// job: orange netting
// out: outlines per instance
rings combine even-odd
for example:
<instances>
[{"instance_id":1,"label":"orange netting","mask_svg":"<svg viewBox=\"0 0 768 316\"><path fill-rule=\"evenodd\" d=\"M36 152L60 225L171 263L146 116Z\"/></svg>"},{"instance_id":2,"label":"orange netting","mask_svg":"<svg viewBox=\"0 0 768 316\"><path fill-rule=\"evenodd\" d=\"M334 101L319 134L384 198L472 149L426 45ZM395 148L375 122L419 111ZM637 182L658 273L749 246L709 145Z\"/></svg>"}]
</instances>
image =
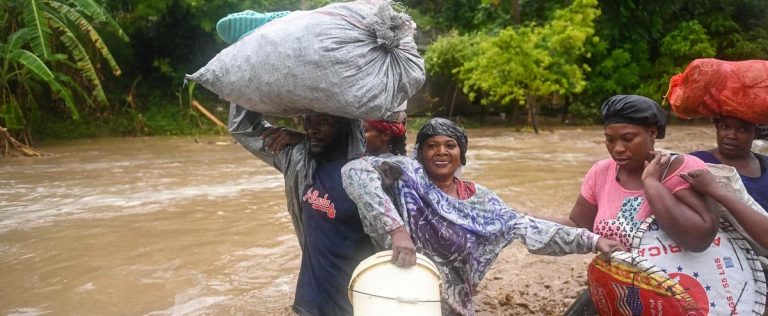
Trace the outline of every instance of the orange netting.
<instances>
[{"instance_id":1,"label":"orange netting","mask_svg":"<svg viewBox=\"0 0 768 316\"><path fill-rule=\"evenodd\" d=\"M675 75L671 79L667 96L673 111L677 116L682 118L731 116L759 124L768 124L768 61L762 60L732 61L725 61L714 59L697 59L690 63L683 73Z\"/></svg>"}]
</instances>

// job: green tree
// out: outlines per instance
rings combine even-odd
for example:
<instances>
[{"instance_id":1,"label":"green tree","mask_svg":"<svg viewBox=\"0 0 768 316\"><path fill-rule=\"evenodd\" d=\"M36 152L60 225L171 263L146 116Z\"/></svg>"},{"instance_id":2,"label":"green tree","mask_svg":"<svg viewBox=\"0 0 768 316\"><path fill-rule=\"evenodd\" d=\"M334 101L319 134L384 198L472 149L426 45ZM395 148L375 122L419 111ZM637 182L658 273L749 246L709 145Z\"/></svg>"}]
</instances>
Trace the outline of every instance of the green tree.
<instances>
[{"instance_id":1,"label":"green tree","mask_svg":"<svg viewBox=\"0 0 768 316\"><path fill-rule=\"evenodd\" d=\"M453 30L463 33L469 33L477 31L502 28L508 25L512 21L509 10L500 7L501 3L485 0L404 0L403 4L408 7L411 14L421 30L434 35L442 35Z\"/></svg>"},{"instance_id":2,"label":"green tree","mask_svg":"<svg viewBox=\"0 0 768 316\"><path fill-rule=\"evenodd\" d=\"M424 56L426 70L431 77L431 81L442 80L450 82L446 98L451 90L452 95L447 116L452 117L457 94L461 88L461 82L451 80L455 76L460 76L462 66L474 58L480 53L480 45L485 37L478 34L461 36L455 30L446 36L441 37L431 44Z\"/></svg>"},{"instance_id":3,"label":"green tree","mask_svg":"<svg viewBox=\"0 0 768 316\"><path fill-rule=\"evenodd\" d=\"M675 74L681 72L690 61L699 58L703 58L714 57L716 52L715 48L705 29L699 22L695 21L687 21L679 24L676 29L664 36L661 41L660 52L660 56L655 62L651 78L645 81L639 90L641 94L661 100L666 92L669 84L669 78Z\"/></svg>"},{"instance_id":4,"label":"green tree","mask_svg":"<svg viewBox=\"0 0 768 316\"><path fill-rule=\"evenodd\" d=\"M229 14L251 9L258 12L291 11L305 9L312 9L338 0L202 0L114 0L108 2L109 9L115 13L131 40L131 46L126 48L125 60L133 77L141 76L145 85L153 87L162 86L168 88L163 91L173 92L178 90L185 74L195 72L227 45L217 36L215 28L217 21Z\"/></svg>"},{"instance_id":5,"label":"green tree","mask_svg":"<svg viewBox=\"0 0 768 316\"><path fill-rule=\"evenodd\" d=\"M588 84L580 102L575 102L569 109L569 113L583 118L598 117L599 105L606 97L618 94L626 94L636 90L638 86L642 83L644 71L649 68L649 62L646 55L638 52L648 51L643 42L614 49L607 53L603 52L607 47L606 43L601 43L592 50L597 63L587 77Z\"/></svg>"},{"instance_id":6,"label":"green tree","mask_svg":"<svg viewBox=\"0 0 768 316\"><path fill-rule=\"evenodd\" d=\"M8 0L0 7L3 18L0 33L0 60L2 64L0 71L0 95L3 123L12 128L26 128L28 114L39 111L40 106L63 105L71 117L78 118L81 110L109 105L103 88L100 70L102 59L114 75L119 76L121 71L95 25L103 25L110 28L123 39L127 38L115 21L97 4L91 0L58 1L54 0Z\"/></svg>"},{"instance_id":7,"label":"green tree","mask_svg":"<svg viewBox=\"0 0 768 316\"><path fill-rule=\"evenodd\" d=\"M602 14L596 21L597 34L603 42L593 47L592 58L589 62L594 71L588 74L589 85L575 110L584 115L596 114L602 101L614 94L641 94L660 100L666 91L669 78L695 58L712 57L729 60L764 59L768 56L768 22L765 18L768 13L768 1L758 0L727 0L719 1L697 0L618 0L599 2Z\"/></svg>"},{"instance_id":8,"label":"green tree","mask_svg":"<svg viewBox=\"0 0 768 316\"><path fill-rule=\"evenodd\" d=\"M587 57L587 45L598 40L594 35L594 20L599 14L596 0L576 0L569 7L555 12L553 19L544 25L529 24L519 27L510 27L503 30L496 36L492 36L481 41L480 48L481 53L464 64L456 71L466 93L472 98L479 96L482 104L521 105L527 109L530 123L538 133L537 115L538 107L542 102L555 96L566 97L582 91L586 84L584 73L590 70L581 60Z\"/></svg>"},{"instance_id":9,"label":"green tree","mask_svg":"<svg viewBox=\"0 0 768 316\"><path fill-rule=\"evenodd\" d=\"M132 98L131 114L144 113L147 120L152 113L175 113L180 116L173 118L174 124L181 124L188 120L192 124L198 119L197 112L180 111L176 106L184 95L183 86L184 75L198 70L226 46L216 33L215 26L217 21L229 14L251 9L258 12L289 11L314 8L336 1L332 0L150 0L109 0L106 4L132 41L127 46L117 41L116 45L123 45L115 51L125 70L125 79L111 83L111 89L121 91L130 91ZM198 97L212 103L220 100L216 96L202 90ZM136 78L141 78L138 85L134 85ZM159 120L169 120L168 114ZM162 111L157 107L165 107Z\"/></svg>"}]
</instances>

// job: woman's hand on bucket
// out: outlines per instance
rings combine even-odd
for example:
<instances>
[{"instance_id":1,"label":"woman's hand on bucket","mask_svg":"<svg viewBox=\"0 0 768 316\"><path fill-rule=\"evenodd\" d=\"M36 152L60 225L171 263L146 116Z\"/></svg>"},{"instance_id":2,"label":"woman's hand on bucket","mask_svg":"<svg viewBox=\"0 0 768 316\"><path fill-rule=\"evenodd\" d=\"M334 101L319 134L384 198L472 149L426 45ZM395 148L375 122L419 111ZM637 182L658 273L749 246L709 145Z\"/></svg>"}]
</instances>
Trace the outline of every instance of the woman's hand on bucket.
<instances>
[{"instance_id":1,"label":"woman's hand on bucket","mask_svg":"<svg viewBox=\"0 0 768 316\"><path fill-rule=\"evenodd\" d=\"M391 239L393 254L391 261L394 264L399 267L409 267L416 264L416 248L408 232L403 225L389 232Z\"/></svg>"}]
</instances>

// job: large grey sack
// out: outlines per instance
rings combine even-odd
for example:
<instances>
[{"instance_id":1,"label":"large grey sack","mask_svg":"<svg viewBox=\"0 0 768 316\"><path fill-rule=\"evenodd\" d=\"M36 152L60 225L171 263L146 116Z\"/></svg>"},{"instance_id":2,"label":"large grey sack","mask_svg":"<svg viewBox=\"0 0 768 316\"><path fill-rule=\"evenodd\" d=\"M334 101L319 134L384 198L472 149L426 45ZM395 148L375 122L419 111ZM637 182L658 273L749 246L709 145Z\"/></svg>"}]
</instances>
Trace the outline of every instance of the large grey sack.
<instances>
[{"instance_id":1,"label":"large grey sack","mask_svg":"<svg viewBox=\"0 0 768 316\"><path fill-rule=\"evenodd\" d=\"M186 78L200 84L226 100L264 114L280 116L290 116L307 112L318 112L353 118L382 119L418 91L425 79L424 63L417 51L413 36L415 24L407 15L395 12L387 0L360 0L352 2L332 4L312 11L297 11L268 23L222 51L204 67Z\"/></svg>"}]
</instances>

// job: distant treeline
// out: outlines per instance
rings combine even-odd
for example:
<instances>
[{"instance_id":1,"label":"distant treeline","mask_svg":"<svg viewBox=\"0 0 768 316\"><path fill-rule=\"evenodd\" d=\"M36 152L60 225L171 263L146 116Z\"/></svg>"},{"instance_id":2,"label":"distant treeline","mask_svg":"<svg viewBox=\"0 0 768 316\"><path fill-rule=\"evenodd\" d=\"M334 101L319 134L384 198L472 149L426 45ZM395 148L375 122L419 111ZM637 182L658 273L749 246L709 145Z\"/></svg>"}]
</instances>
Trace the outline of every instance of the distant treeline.
<instances>
[{"instance_id":1,"label":"distant treeline","mask_svg":"<svg viewBox=\"0 0 768 316\"><path fill-rule=\"evenodd\" d=\"M412 16L418 25L417 39L428 69L428 84L411 101L413 114L446 116L480 114L519 120L522 112L535 127L537 115L555 116L568 121L592 121L602 101L613 94L641 94L662 101L670 76L681 71L694 58L713 57L728 60L768 59L768 0L616 0L606 1L586 0L402 0L396 6ZM224 118L225 103L206 91L183 85L183 75L197 70L226 45L215 33L215 23L226 14L248 9L263 12L317 8L334 1L306 0L100 0L7 0L0 5L0 125L19 135L40 135L45 138L82 137L101 135L139 135L209 133L217 129L190 106L192 98L197 98L215 114Z\"/></svg>"}]
</instances>

